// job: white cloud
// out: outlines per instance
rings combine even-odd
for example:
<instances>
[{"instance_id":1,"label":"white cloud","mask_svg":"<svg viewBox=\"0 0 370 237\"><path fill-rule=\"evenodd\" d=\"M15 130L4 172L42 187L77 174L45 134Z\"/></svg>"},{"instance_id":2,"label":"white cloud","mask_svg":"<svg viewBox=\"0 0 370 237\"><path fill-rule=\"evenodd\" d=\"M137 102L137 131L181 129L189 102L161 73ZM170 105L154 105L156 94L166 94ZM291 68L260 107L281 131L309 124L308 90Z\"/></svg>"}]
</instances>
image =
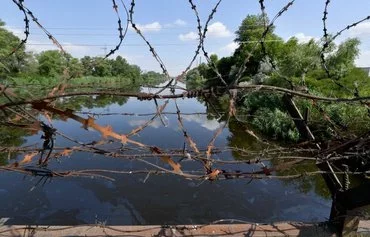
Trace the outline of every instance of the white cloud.
<instances>
[{"instance_id":1,"label":"white cloud","mask_svg":"<svg viewBox=\"0 0 370 237\"><path fill-rule=\"evenodd\" d=\"M232 36L232 34L223 23L219 22L216 22L208 26L208 30L207 35L209 37L219 38L228 37Z\"/></svg>"},{"instance_id":2,"label":"white cloud","mask_svg":"<svg viewBox=\"0 0 370 237\"><path fill-rule=\"evenodd\" d=\"M24 30L22 30L18 28L13 28L9 26L6 25L2 27L4 28L9 31L10 31L16 36L22 39L23 38L25 37Z\"/></svg>"},{"instance_id":3,"label":"white cloud","mask_svg":"<svg viewBox=\"0 0 370 237\"><path fill-rule=\"evenodd\" d=\"M190 41L199 39L199 35L197 33L193 32L190 32L186 34L181 34L179 35L179 39L182 41Z\"/></svg>"},{"instance_id":4,"label":"white cloud","mask_svg":"<svg viewBox=\"0 0 370 237\"><path fill-rule=\"evenodd\" d=\"M29 40L26 44L26 49L27 51L31 51L37 53L48 50L58 50L57 46L51 44L51 41L45 41ZM86 46L76 45L72 43L66 42L59 42L61 43L64 50L68 53L75 57L82 57L86 55L91 54L91 50Z\"/></svg>"},{"instance_id":5,"label":"white cloud","mask_svg":"<svg viewBox=\"0 0 370 237\"><path fill-rule=\"evenodd\" d=\"M177 26L186 26L187 24L187 22L181 19L177 19L173 24Z\"/></svg>"},{"instance_id":6,"label":"white cloud","mask_svg":"<svg viewBox=\"0 0 370 237\"><path fill-rule=\"evenodd\" d=\"M43 51L50 50L58 50L57 46L53 45L51 40L43 39L36 39L31 35L29 39L27 40L26 45L26 51L31 51L35 53L39 53ZM64 50L68 53L75 57L82 57L85 55L89 54L91 51L88 47L74 44L69 42L60 42L62 45ZM25 37L23 30L17 28L13 28L9 26L5 26L4 28L12 32L13 34L22 39ZM46 36L43 37L46 38Z\"/></svg>"},{"instance_id":7,"label":"white cloud","mask_svg":"<svg viewBox=\"0 0 370 237\"><path fill-rule=\"evenodd\" d=\"M350 37L370 37L370 22L364 22L351 29L350 28L349 33Z\"/></svg>"},{"instance_id":8,"label":"white cloud","mask_svg":"<svg viewBox=\"0 0 370 237\"><path fill-rule=\"evenodd\" d=\"M209 38L223 38L232 36L232 34L223 23L219 22L216 22L208 26L208 30L206 34L206 37ZM192 31L190 32L185 34L181 34L179 35L179 39L182 41L190 41L199 39L199 34Z\"/></svg>"},{"instance_id":9,"label":"white cloud","mask_svg":"<svg viewBox=\"0 0 370 237\"><path fill-rule=\"evenodd\" d=\"M133 127L140 126L144 125L148 120L140 119L138 120L132 120L128 121L128 124ZM155 128L157 128L161 127L162 123L157 119L157 120L152 121L148 126Z\"/></svg>"},{"instance_id":10,"label":"white cloud","mask_svg":"<svg viewBox=\"0 0 370 237\"><path fill-rule=\"evenodd\" d=\"M157 32L161 30L162 29L162 25L158 22L152 22L154 23L144 24L145 25L140 24L136 24L137 28L142 32Z\"/></svg>"},{"instance_id":11,"label":"white cloud","mask_svg":"<svg viewBox=\"0 0 370 237\"><path fill-rule=\"evenodd\" d=\"M307 43L312 39L314 39L316 41L319 39L317 38L312 36L306 35L303 33L298 33L293 36L293 37L297 38L299 43Z\"/></svg>"},{"instance_id":12,"label":"white cloud","mask_svg":"<svg viewBox=\"0 0 370 237\"><path fill-rule=\"evenodd\" d=\"M363 50L365 51L361 51L360 54L358 58L355 62L357 66L362 67L369 67L370 65L370 50Z\"/></svg>"},{"instance_id":13,"label":"white cloud","mask_svg":"<svg viewBox=\"0 0 370 237\"><path fill-rule=\"evenodd\" d=\"M235 42L232 42L230 43L225 46L221 48L220 47L220 51L224 52L228 54L232 54L239 46L239 44Z\"/></svg>"},{"instance_id":14,"label":"white cloud","mask_svg":"<svg viewBox=\"0 0 370 237\"><path fill-rule=\"evenodd\" d=\"M191 122L195 122L201 125L202 127L207 129L208 130L213 131L217 130L220 126L220 124L216 119L208 120L206 116L198 115L184 115L183 118L186 121Z\"/></svg>"}]
</instances>

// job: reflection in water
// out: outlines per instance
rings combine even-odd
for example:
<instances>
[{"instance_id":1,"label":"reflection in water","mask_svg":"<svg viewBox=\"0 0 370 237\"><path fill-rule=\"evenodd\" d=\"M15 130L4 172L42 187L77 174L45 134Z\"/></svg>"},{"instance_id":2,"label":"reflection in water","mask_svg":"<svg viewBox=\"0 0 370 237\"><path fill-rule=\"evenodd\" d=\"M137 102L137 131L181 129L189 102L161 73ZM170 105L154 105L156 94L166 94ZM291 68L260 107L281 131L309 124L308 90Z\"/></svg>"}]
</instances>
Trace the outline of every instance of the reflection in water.
<instances>
[{"instance_id":1,"label":"reflection in water","mask_svg":"<svg viewBox=\"0 0 370 237\"><path fill-rule=\"evenodd\" d=\"M226 180L214 182L205 182L189 180L174 175L154 176L139 175L135 176L113 174L114 182L92 178L56 178L44 185L34 186L38 179L4 172L0 174L0 202L5 204L0 206L0 217L11 217L10 224L74 224L104 222L111 225L120 224L175 224L208 223L215 220L229 218L260 222L291 220L302 221L317 221L324 220L329 216L331 202L327 199L328 195L324 182L319 176L293 180L254 180L250 184L248 180ZM119 98L108 96L81 96L58 101L62 108L85 112L102 113L117 113L110 116L96 116L95 121L103 126L110 124L115 132L126 134L134 127L144 125L153 115L127 117L118 113L127 112L137 114L155 112L156 108L152 100L140 102L136 99ZM208 113L206 114L183 115L184 126L199 148L205 148L222 121L220 117L211 112L209 105L194 99L176 101L182 113ZM169 124L164 127L159 117L138 135L133 136L136 141L164 148L182 148L185 140L178 123L175 104L171 100L164 112ZM115 170L129 169L133 170L148 169L147 165L131 160L122 160L84 152L74 152L71 156L52 161L49 166L63 170L93 169L95 168ZM257 141L246 132L246 125L231 119L228 129L224 130L215 142L215 147L234 147L243 148L259 152L265 145ZM81 124L70 119L63 121L54 116L53 126L67 135L83 142L99 141L101 137L98 132L81 129ZM0 146L9 146L30 145L36 143L41 147L40 134L29 136L17 130L1 127ZM233 150L214 155L216 159L229 160L246 160L246 155ZM252 171L260 169L260 165L230 164L224 169ZM299 171L309 171L315 169L314 163L300 163L293 167ZM71 146L75 145L58 135L55 142L58 147ZM186 170L198 169L200 165L184 161L180 164ZM290 169L280 169L278 174L289 174L296 171ZM274 160L264 163L273 167L279 166L278 161ZM6 162L8 154L2 153L0 157L2 163ZM164 165L158 158L156 164Z\"/></svg>"},{"instance_id":2,"label":"reflection in water","mask_svg":"<svg viewBox=\"0 0 370 237\"><path fill-rule=\"evenodd\" d=\"M133 127L141 126L145 124L148 120L142 119L134 120L132 119L128 121L128 124ZM158 128L162 126L163 125L160 120L156 120L149 124L150 127L154 128Z\"/></svg>"},{"instance_id":3,"label":"reflection in water","mask_svg":"<svg viewBox=\"0 0 370 237\"><path fill-rule=\"evenodd\" d=\"M0 147L17 147L23 144L26 141L22 138L27 134L24 130L20 129L2 126L0 126ZM8 153L0 152L0 165L4 165L8 163L9 160L15 158L16 154L14 153Z\"/></svg>"},{"instance_id":4,"label":"reflection in water","mask_svg":"<svg viewBox=\"0 0 370 237\"><path fill-rule=\"evenodd\" d=\"M211 131L214 131L218 129L220 125L216 119L208 119L206 115L184 115L183 118L186 121L190 122L194 122L198 123L201 127L205 128Z\"/></svg>"},{"instance_id":5,"label":"reflection in water","mask_svg":"<svg viewBox=\"0 0 370 237\"><path fill-rule=\"evenodd\" d=\"M245 130L247 129L246 125L240 123L232 119L229 124L229 129L231 134L228 138L229 143L228 143L230 147L236 147L246 149L261 150L268 145L259 142L255 139L249 134ZM318 195L324 198L328 199L331 197L329 191L326 186L324 179L319 174L314 176L310 176L304 177L297 179L281 180L282 183L286 185L292 185L296 187L300 192L304 193L308 193L314 191ZM280 166L281 167L277 174L282 176L313 171L317 171L317 168L314 161L303 161L294 165L293 170L290 166L285 168ZM273 167L283 164L287 160L275 159L271 159L270 165ZM239 153L241 152L233 151L232 152L233 157L238 160L244 160L246 155ZM263 158L263 154L261 154L261 158Z\"/></svg>"}]
</instances>

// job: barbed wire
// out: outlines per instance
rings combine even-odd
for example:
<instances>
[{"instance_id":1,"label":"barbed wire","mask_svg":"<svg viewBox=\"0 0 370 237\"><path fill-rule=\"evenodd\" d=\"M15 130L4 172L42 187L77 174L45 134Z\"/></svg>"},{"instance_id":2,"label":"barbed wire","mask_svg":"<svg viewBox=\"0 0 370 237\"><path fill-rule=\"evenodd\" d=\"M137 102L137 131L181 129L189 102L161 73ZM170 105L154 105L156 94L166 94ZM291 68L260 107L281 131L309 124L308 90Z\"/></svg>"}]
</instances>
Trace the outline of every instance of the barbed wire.
<instances>
[{"instance_id":1,"label":"barbed wire","mask_svg":"<svg viewBox=\"0 0 370 237\"><path fill-rule=\"evenodd\" d=\"M12 55L17 51L24 45L26 44L30 33L29 20L25 9L23 6L23 4L24 0L18 0L20 1L14 0L12 0L18 7L21 12L23 13L24 17L24 21L25 25L24 26L24 30L25 38L23 38L17 47L12 50L8 56L8 57Z\"/></svg>"},{"instance_id":2,"label":"barbed wire","mask_svg":"<svg viewBox=\"0 0 370 237\"><path fill-rule=\"evenodd\" d=\"M103 58L107 58L112 55L117 51L118 51L124 39L128 29L129 25L129 17L128 12L126 6L122 0L121 1L125 11L127 19L125 29L122 28L122 23L120 15L119 16L118 6L116 2L116 0L112 0L113 6L113 8L116 14L118 19L117 23L118 23L119 41L115 48L111 49L110 52Z\"/></svg>"},{"instance_id":3,"label":"barbed wire","mask_svg":"<svg viewBox=\"0 0 370 237\"><path fill-rule=\"evenodd\" d=\"M124 27L118 2L112 0L114 13L117 19L118 43L109 45L113 48L105 55L105 59L115 54L121 47L130 27L135 31L159 66L168 81L164 86L154 87L155 92L124 92L117 88L109 87L81 86L68 83L73 76L69 75L55 85L48 85L46 95L21 97L15 91L22 86L31 94L31 87L38 90L39 86L31 83L16 85L15 83L2 87L0 93L7 99L0 104L0 110L5 114L0 124L43 133L42 144L29 147L0 147L0 153L15 154L17 159L9 160L9 164L0 166L0 170L41 177L36 186L51 178L74 177L95 177L113 181L112 175L146 175L145 181L152 175L176 175L180 177L202 181L210 181L234 179L295 179L324 174L369 176L370 170L352 171L341 169L325 171L305 171L287 175L279 173L302 162L333 162L345 160L360 159L369 155L370 140L368 134L349 139L339 145L334 145L326 149L323 142L315 141L308 144L315 148L284 148L277 144L265 141L248 128L247 132L255 139L269 147L258 152L239 148L220 148L215 146L216 140L234 118L238 121L244 116L238 114L238 105L240 94L251 95L258 93L287 95L293 98L311 102L338 137L342 138L339 130L344 128L333 121L329 114L318 104L327 105L339 103L369 105L370 96L362 96L355 94L351 97L325 97L295 90L292 79L282 75L273 57L269 55L267 42L279 42L267 38L277 20L290 10L295 0L287 2L268 23L265 0L258 1L263 19L263 32L258 40L240 41L240 48L247 44L255 44L243 56L241 65L235 65L235 76L232 81L225 79L230 75L222 75L206 49L206 40L210 25L223 0L218 0L212 8L203 24L197 6L193 0L187 0L194 15L198 36L195 52L181 74L174 78L170 76L166 65L155 48L162 44L152 44L136 22L135 13L136 0L130 0L130 6L120 0L127 21ZM84 96L107 96L136 98L140 101L151 101L155 111L140 114L125 112L104 113L84 111L76 111L63 107L62 99L71 99ZM219 127L214 131L206 146L202 147L196 144L196 140L185 126L184 119L186 115L207 115L206 111L183 113L176 99L203 98L215 112L220 119ZM105 157L131 160L146 165L150 169L126 170L84 169L72 171L51 169L49 164L65 157L77 156L81 151ZM184 140L183 147L171 149L141 142L138 136L158 119L165 126L167 113L175 116ZM290 90L284 87L252 84L246 85L239 84L247 69L247 65L259 46L264 57L272 67L272 71L291 84ZM192 90L177 86L178 81L184 80L201 52L206 59L209 68L222 85ZM353 92L340 83L338 78L334 78L327 65L325 54L331 43L346 31L369 19L370 15L349 25L330 36L327 27L327 22L330 0L326 0L323 16L323 43L320 54L321 64L328 78L343 89ZM54 128L49 114L64 119L70 119L80 124L86 130L92 129L100 133L102 141L82 142L65 134L59 129ZM66 57L67 53L62 44L41 24L32 11L25 6L23 0L11 0L24 15L24 29L25 37L15 49L8 54L13 54L22 48L27 42L30 32L29 17L42 31ZM96 117L113 115L132 116L151 116L147 120L126 133L117 132L110 124L103 126L97 122ZM219 111L210 100L224 95L228 97L227 109ZM237 152L246 160L223 160L216 157L227 152ZM234 167L226 169L226 165L254 165L257 171L243 170ZM56 137L65 139L75 145L68 147L58 147ZM183 162L193 162L200 169L188 170L182 167ZM165 110L172 101L176 111L170 112ZM277 160L283 162L273 166L268 163ZM115 144L116 148L105 148L106 144ZM292 121L302 121L302 118L292 117ZM245 117L259 117L248 113ZM162 163L153 162L154 159L160 159Z\"/></svg>"}]
</instances>

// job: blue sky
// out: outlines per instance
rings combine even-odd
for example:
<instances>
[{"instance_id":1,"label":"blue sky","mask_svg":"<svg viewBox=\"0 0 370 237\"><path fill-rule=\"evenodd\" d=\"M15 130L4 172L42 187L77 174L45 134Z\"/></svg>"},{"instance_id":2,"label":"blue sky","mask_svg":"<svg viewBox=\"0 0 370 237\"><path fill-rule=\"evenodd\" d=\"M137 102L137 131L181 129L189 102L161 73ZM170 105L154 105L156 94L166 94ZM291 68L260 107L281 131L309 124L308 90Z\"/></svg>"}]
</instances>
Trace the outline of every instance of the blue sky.
<instances>
[{"instance_id":1,"label":"blue sky","mask_svg":"<svg viewBox=\"0 0 370 237\"><path fill-rule=\"evenodd\" d=\"M42 24L64 45L66 50L75 57L103 55L107 46L107 51L118 42L117 25L117 20L112 8L112 2L108 0L26 0L25 4L37 17ZM158 53L166 65L171 75L177 75L186 67L193 55L197 45L195 38L196 28L196 20L187 0L136 0L136 6L134 19L149 40L155 47ZM233 42L235 37L234 33L238 28L241 22L247 15L260 13L258 0L223 0L210 26L209 36L206 41L206 48L209 53L215 53L221 56L231 55L236 46ZM296 0L291 9L276 21L276 33L284 39L295 36L304 41L312 37L319 38L322 34L322 14L325 0ZM349 24L370 14L370 0L364 0L350 1L346 0L331 1L329 9L328 30L333 33ZM145 44L133 31L129 30L121 49L115 54L124 56L131 63L137 64L144 70L160 71L160 67L154 60ZM356 63L360 66L370 66L370 22L368 21L345 33L338 41L339 42L349 37L357 37L362 41L361 54ZM17 7L9 0L1 0L0 5L1 12L0 17L16 35L22 36L23 19ZM31 22L31 35L27 49L37 52L55 48L36 26ZM194 0L198 7L201 19L205 21L216 0ZM266 0L267 13L271 19L288 1L272 0ZM122 19L125 23L126 19L122 8L119 4ZM128 6L130 1L124 0Z\"/></svg>"}]
</instances>

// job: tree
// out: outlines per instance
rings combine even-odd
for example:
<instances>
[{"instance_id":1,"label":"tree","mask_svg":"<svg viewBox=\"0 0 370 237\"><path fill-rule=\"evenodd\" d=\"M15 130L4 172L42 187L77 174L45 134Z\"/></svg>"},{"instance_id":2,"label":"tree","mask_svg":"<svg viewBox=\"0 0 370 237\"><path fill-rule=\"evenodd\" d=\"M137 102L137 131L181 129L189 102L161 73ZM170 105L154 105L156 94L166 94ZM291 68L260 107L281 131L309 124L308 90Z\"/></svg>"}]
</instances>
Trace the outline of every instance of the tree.
<instances>
[{"instance_id":1,"label":"tree","mask_svg":"<svg viewBox=\"0 0 370 237\"><path fill-rule=\"evenodd\" d=\"M85 56L80 60L82 65L83 71L83 75L87 76L91 76L93 73L94 68L93 63L93 59L89 56Z\"/></svg>"},{"instance_id":2,"label":"tree","mask_svg":"<svg viewBox=\"0 0 370 237\"><path fill-rule=\"evenodd\" d=\"M185 80L186 80L186 85L187 89L199 89L203 87L205 83L206 79L201 75L199 70L198 68L194 68L190 70L187 72Z\"/></svg>"},{"instance_id":3,"label":"tree","mask_svg":"<svg viewBox=\"0 0 370 237\"><path fill-rule=\"evenodd\" d=\"M95 76L101 77L110 76L112 75L112 67L108 60L105 59L101 57L94 57L92 60L92 67L93 65L92 75Z\"/></svg>"},{"instance_id":4,"label":"tree","mask_svg":"<svg viewBox=\"0 0 370 237\"><path fill-rule=\"evenodd\" d=\"M219 60L218 61L217 68L219 72L224 78L226 81L226 83L230 84L234 78L234 73L233 68L236 62L235 61L235 57L224 57Z\"/></svg>"},{"instance_id":5,"label":"tree","mask_svg":"<svg viewBox=\"0 0 370 237\"><path fill-rule=\"evenodd\" d=\"M320 68L320 55L321 49L319 43L312 39L306 43L299 43L297 38L293 37L286 42L276 56L277 60L277 67L282 75L289 78L294 77L299 77L303 86L305 83L305 79L306 75L309 71L316 70Z\"/></svg>"},{"instance_id":6,"label":"tree","mask_svg":"<svg viewBox=\"0 0 370 237\"><path fill-rule=\"evenodd\" d=\"M145 85L155 85L159 84L163 82L167 79L165 75L163 74L152 71L147 71L149 72L146 72L141 75L142 81Z\"/></svg>"},{"instance_id":7,"label":"tree","mask_svg":"<svg viewBox=\"0 0 370 237\"><path fill-rule=\"evenodd\" d=\"M122 76L126 74L126 75L128 74L130 69L129 70L130 65L127 63L126 59L125 59L121 56L117 56L115 60L111 60L110 62L112 67L112 75L114 76L118 76L118 75Z\"/></svg>"},{"instance_id":8,"label":"tree","mask_svg":"<svg viewBox=\"0 0 370 237\"><path fill-rule=\"evenodd\" d=\"M26 63L26 58L25 47L23 44L14 54L10 55L11 52L17 48L20 44L20 39L11 32L4 28L5 24L4 22L0 20L0 77L4 78L9 75L14 75L18 73L25 67Z\"/></svg>"},{"instance_id":9,"label":"tree","mask_svg":"<svg viewBox=\"0 0 370 237\"><path fill-rule=\"evenodd\" d=\"M38 70L40 75L50 77L54 77L58 75L61 75L64 69L67 65L67 61L65 57L60 51L56 50L47 50L49 51L44 51L40 53L37 57L38 63L39 63Z\"/></svg>"},{"instance_id":10,"label":"tree","mask_svg":"<svg viewBox=\"0 0 370 237\"><path fill-rule=\"evenodd\" d=\"M240 67L244 62L245 58L250 57L246 65L246 71L245 75L250 76L257 74L260 63L267 57L273 59L276 54L282 46L284 42L281 38L274 34L275 27L271 26L265 37L265 46L266 52L263 51L261 44L258 44L262 37L265 30L265 26L269 21L268 17L261 14L257 15L248 15L242 22L240 26L236 32L236 37L235 42L239 43L239 47L235 51L234 55L236 64Z\"/></svg>"},{"instance_id":11,"label":"tree","mask_svg":"<svg viewBox=\"0 0 370 237\"><path fill-rule=\"evenodd\" d=\"M256 41L260 40L265 30L265 24L268 24L269 20L267 16L260 14L256 15L247 15L247 16L242 22L237 31L235 32L236 36L235 42L240 43L251 41ZM273 35L273 32L275 28L276 27L272 26L269 31L268 35Z\"/></svg>"},{"instance_id":12,"label":"tree","mask_svg":"<svg viewBox=\"0 0 370 237\"><path fill-rule=\"evenodd\" d=\"M218 56L216 54L212 54L210 57L210 63L216 65L217 67L218 60Z\"/></svg>"},{"instance_id":13,"label":"tree","mask_svg":"<svg viewBox=\"0 0 370 237\"><path fill-rule=\"evenodd\" d=\"M354 64L355 59L358 57L359 53L359 49L360 41L356 38L350 38L352 39L348 39L340 44L337 49L332 53L328 55L327 61L327 65L328 69L333 71L332 72L336 78L340 78L344 76L353 69L355 65Z\"/></svg>"},{"instance_id":14,"label":"tree","mask_svg":"<svg viewBox=\"0 0 370 237\"><path fill-rule=\"evenodd\" d=\"M129 71L127 75L126 76L131 79L133 84L141 83L141 70L139 66L135 65L130 65L129 67Z\"/></svg>"},{"instance_id":15,"label":"tree","mask_svg":"<svg viewBox=\"0 0 370 237\"><path fill-rule=\"evenodd\" d=\"M76 58L70 58L68 62L68 68L70 76L74 78L77 78L82 76L84 72L83 66L81 62Z\"/></svg>"}]
</instances>

